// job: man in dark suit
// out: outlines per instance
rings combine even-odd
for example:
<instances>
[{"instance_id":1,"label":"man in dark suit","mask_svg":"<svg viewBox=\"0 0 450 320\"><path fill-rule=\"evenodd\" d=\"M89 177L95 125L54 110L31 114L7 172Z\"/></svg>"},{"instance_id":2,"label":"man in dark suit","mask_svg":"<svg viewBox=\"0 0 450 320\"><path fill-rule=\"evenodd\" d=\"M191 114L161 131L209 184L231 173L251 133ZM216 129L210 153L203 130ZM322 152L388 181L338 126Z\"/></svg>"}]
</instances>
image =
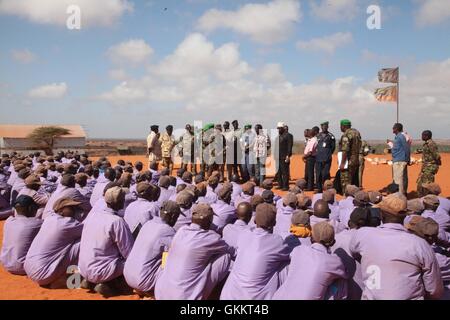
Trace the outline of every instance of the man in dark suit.
<instances>
[{"instance_id":1,"label":"man in dark suit","mask_svg":"<svg viewBox=\"0 0 450 320\"><path fill-rule=\"evenodd\" d=\"M293 137L286 129L287 126L283 123L279 122L277 126L278 132L279 132L278 141L278 189L282 189L284 191L289 191L289 181L290 163L290 159L292 155Z\"/></svg>"}]
</instances>

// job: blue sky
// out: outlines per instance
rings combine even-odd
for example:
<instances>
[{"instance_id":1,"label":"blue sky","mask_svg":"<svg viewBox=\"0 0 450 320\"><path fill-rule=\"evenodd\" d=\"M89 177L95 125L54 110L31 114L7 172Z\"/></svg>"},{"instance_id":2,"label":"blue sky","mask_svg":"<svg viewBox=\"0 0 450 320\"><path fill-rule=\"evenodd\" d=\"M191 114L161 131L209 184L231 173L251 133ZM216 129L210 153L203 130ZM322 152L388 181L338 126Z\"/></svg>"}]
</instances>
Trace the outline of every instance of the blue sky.
<instances>
[{"instance_id":1,"label":"blue sky","mask_svg":"<svg viewBox=\"0 0 450 320\"><path fill-rule=\"evenodd\" d=\"M401 66L401 120L412 135L418 138L421 130L432 129L439 138L450 138L447 115L450 108L450 1L422 0L374 1L338 0L211 1L195 0L177 1L73 0L28 0L22 6L11 0L0 0L0 107L3 111L2 123L50 123L83 124L91 138L139 138L145 136L151 123L174 124L177 128L196 120L219 122L236 118L243 122L260 123L271 128L279 121L287 122L298 139L304 129L329 119L336 134L338 119L350 118L367 139L386 138L395 119L395 104L375 102L372 93L377 86L376 73L382 67ZM78 4L81 10L82 30L70 30L65 27L65 3ZM372 3L381 7L382 30L369 30L366 26L367 8Z\"/></svg>"}]
</instances>

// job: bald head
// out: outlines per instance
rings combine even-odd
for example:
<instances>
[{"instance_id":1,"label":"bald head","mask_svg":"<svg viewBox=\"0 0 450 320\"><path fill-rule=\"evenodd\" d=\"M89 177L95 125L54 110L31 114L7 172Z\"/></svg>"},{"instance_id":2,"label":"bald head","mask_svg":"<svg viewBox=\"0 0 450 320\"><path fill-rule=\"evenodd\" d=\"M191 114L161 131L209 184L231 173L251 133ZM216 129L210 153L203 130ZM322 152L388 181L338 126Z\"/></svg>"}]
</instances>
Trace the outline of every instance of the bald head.
<instances>
[{"instance_id":1,"label":"bald head","mask_svg":"<svg viewBox=\"0 0 450 320\"><path fill-rule=\"evenodd\" d=\"M251 220L252 214L253 209L250 203L246 202L241 202L238 206L237 208L236 215L239 220L242 220L246 222L247 223Z\"/></svg>"},{"instance_id":2,"label":"bald head","mask_svg":"<svg viewBox=\"0 0 450 320\"><path fill-rule=\"evenodd\" d=\"M322 200L318 200L314 205L314 215L317 217L321 218L328 219L329 217L330 212L329 205L326 201Z\"/></svg>"}]
</instances>

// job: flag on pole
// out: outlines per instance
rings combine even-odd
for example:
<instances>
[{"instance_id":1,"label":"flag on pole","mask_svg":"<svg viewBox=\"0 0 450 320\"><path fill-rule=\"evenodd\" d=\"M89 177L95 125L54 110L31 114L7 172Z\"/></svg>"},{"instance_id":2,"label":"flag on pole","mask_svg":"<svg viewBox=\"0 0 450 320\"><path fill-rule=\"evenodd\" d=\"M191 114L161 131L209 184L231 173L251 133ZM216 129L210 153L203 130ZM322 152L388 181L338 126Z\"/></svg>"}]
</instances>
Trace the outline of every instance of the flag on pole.
<instances>
[{"instance_id":1,"label":"flag on pole","mask_svg":"<svg viewBox=\"0 0 450 320\"><path fill-rule=\"evenodd\" d=\"M397 102L397 86L390 86L388 87L380 88L375 90L375 98L379 101L385 102L383 101L392 102Z\"/></svg>"},{"instance_id":2,"label":"flag on pole","mask_svg":"<svg viewBox=\"0 0 450 320\"><path fill-rule=\"evenodd\" d=\"M378 72L378 76L379 82L390 83L398 83L399 73L399 68L386 68L384 69L383 69Z\"/></svg>"}]
</instances>

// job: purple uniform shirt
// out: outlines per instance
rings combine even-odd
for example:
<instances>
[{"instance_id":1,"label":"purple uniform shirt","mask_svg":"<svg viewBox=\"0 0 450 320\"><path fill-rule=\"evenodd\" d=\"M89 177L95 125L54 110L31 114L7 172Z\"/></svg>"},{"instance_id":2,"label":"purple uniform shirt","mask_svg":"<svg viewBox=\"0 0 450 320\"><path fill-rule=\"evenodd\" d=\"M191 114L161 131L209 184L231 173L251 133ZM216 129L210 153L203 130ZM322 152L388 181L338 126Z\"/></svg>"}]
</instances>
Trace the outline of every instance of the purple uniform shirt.
<instances>
[{"instance_id":1,"label":"purple uniform shirt","mask_svg":"<svg viewBox=\"0 0 450 320\"><path fill-rule=\"evenodd\" d=\"M131 232L126 223L115 211L109 208L105 208L104 210L94 213L85 221L85 225L81 239L79 265L80 273L89 281L95 283L103 283L114 279L122 275L125 261L129 254L133 246L133 238Z\"/></svg>"},{"instance_id":2,"label":"purple uniform shirt","mask_svg":"<svg viewBox=\"0 0 450 320\"><path fill-rule=\"evenodd\" d=\"M408 232L402 225L389 223L377 228L362 228L357 231L350 242L350 253L357 259L361 258L361 268L363 279L365 284L362 298L372 300L402 300L431 298L439 299L443 292L443 286L439 266L432 248L426 241Z\"/></svg>"},{"instance_id":3,"label":"purple uniform shirt","mask_svg":"<svg viewBox=\"0 0 450 320\"><path fill-rule=\"evenodd\" d=\"M164 202L169 200L171 197L172 196L176 193L175 190L171 189L169 189L161 187L160 190L161 191L158 200L159 205L162 206Z\"/></svg>"},{"instance_id":4,"label":"purple uniform shirt","mask_svg":"<svg viewBox=\"0 0 450 320\"><path fill-rule=\"evenodd\" d=\"M425 218L430 218L434 220L439 224L439 227L445 231L450 231L450 215L445 212L441 210L434 212L430 210L425 210L422 214L421 216Z\"/></svg>"},{"instance_id":5,"label":"purple uniform shirt","mask_svg":"<svg viewBox=\"0 0 450 320\"><path fill-rule=\"evenodd\" d=\"M91 195L90 202L91 206L93 207L98 200L99 199L103 197L104 190L105 188L111 181L104 177L105 176L100 176L97 180L97 181L94 187Z\"/></svg>"},{"instance_id":6,"label":"purple uniform shirt","mask_svg":"<svg viewBox=\"0 0 450 320\"><path fill-rule=\"evenodd\" d=\"M157 281L155 291L155 297L159 300L197 300L207 298L209 294L217 283L225 276L230 264L229 247L220 237L216 232L209 230L203 230L196 224L190 224L189 226L185 226L177 232L172 242L165 267L160 277ZM215 275L214 281L212 280L211 275ZM218 260L220 264L216 264Z\"/></svg>"},{"instance_id":7,"label":"purple uniform shirt","mask_svg":"<svg viewBox=\"0 0 450 320\"><path fill-rule=\"evenodd\" d=\"M249 230L250 228L251 227L242 220L236 220L233 224L229 224L224 227L222 237L225 242L231 247L232 247L235 251L237 247L237 243L240 236L243 232Z\"/></svg>"},{"instance_id":8,"label":"purple uniform shirt","mask_svg":"<svg viewBox=\"0 0 450 320\"><path fill-rule=\"evenodd\" d=\"M327 296L331 286L337 281L346 279L347 275L344 265L339 257L333 254L328 253L328 249L319 243L315 243L310 246L300 246L295 248L291 254L291 261L286 279L281 286L273 296L273 300L324 300ZM345 292L340 294L340 298L345 297Z\"/></svg>"},{"instance_id":9,"label":"purple uniform shirt","mask_svg":"<svg viewBox=\"0 0 450 320\"><path fill-rule=\"evenodd\" d=\"M218 197L214 190L209 186L207 186L207 191L205 196L204 199L206 202L207 203L211 205L217 202L218 198Z\"/></svg>"},{"instance_id":10,"label":"purple uniform shirt","mask_svg":"<svg viewBox=\"0 0 450 320\"><path fill-rule=\"evenodd\" d=\"M238 241L236 259L229 276L222 291L220 300L264 300L271 299L276 290L278 289L287 273L286 266L289 260L289 247L283 243L283 239L278 235L272 234L261 228L257 228L250 231L243 232Z\"/></svg>"},{"instance_id":11,"label":"purple uniform shirt","mask_svg":"<svg viewBox=\"0 0 450 320\"><path fill-rule=\"evenodd\" d=\"M154 289L157 280L162 270L161 265L163 252L168 251L175 233L174 229L164 222L159 217L155 217L154 219L145 224L142 228L126 261L123 274L129 286L142 292L148 292Z\"/></svg>"},{"instance_id":12,"label":"purple uniform shirt","mask_svg":"<svg viewBox=\"0 0 450 320\"><path fill-rule=\"evenodd\" d=\"M227 225L235 222L237 218L236 215L236 209L232 206L221 200L217 200L216 203L211 204L211 208L213 209L214 213L213 222L211 228L212 229L220 233L222 233L223 228Z\"/></svg>"},{"instance_id":13,"label":"purple uniform shirt","mask_svg":"<svg viewBox=\"0 0 450 320\"><path fill-rule=\"evenodd\" d=\"M278 208L277 211L276 220L276 224L272 232L279 235L284 239L290 235L290 230L291 224L292 214L295 210L291 207L282 205L282 207Z\"/></svg>"},{"instance_id":14,"label":"purple uniform shirt","mask_svg":"<svg viewBox=\"0 0 450 320\"><path fill-rule=\"evenodd\" d=\"M191 224L192 220L192 208L187 209L181 208L181 212L174 227L174 228L177 232L181 227L186 226Z\"/></svg>"},{"instance_id":15,"label":"purple uniform shirt","mask_svg":"<svg viewBox=\"0 0 450 320\"><path fill-rule=\"evenodd\" d=\"M2 247L0 255L0 261L6 270L14 274L25 275L25 271L23 267L26 255L30 247L33 240L37 234L42 224L42 220L34 217L28 218L21 215L17 215L14 217L9 217L6 221L3 228L3 238Z\"/></svg>"},{"instance_id":16,"label":"purple uniform shirt","mask_svg":"<svg viewBox=\"0 0 450 320\"><path fill-rule=\"evenodd\" d=\"M231 182L232 186L231 204L234 205L235 205L235 201L239 195L240 195L242 191L242 187L237 183L235 182Z\"/></svg>"},{"instance_id":17,"label":"purple uniform shirt","mask_svg":"<svg viewBox=\"0 0 450 320\"><path fill-rule=\"evenodd\" d=\"M140 224L141 227L148 221L155 217L159 216L159 204L156 202L151 202L147 200L139 197L136 201L131 203L127 208L124 215L124 219L128 226L132 234Z\"/></svg>"},{"instance_id":18,"label":"purple uniform shirt","mask_svg":"<svg viewBox=\"0 0 450 320\"><path fill-rule=\"evenodd\" d=\"M242 193L235 199L234 203L234 207L235 205L236 209L241 202L246 202L250 203L252 196Z\"/></svg>"},{"instance_id":19,"label":"purple uniform shirt","mask_svg":"<svg viewBox=\"0 0 450 320\"><path fill-rule=\"evenodd\" d=\"M88 198L84 197L76 188L72 188L60 185L58 189L51 195L44 209L42 217L44 219L52 213L54 213L53 209L54 205L59 199L64 198L69 198L77 202L81 202L80 207L83 214L83 217L88 214L91 209L91 206ZM77 219L81 220L82 217L77 216Z\"/></svg>"},{"instance_id":20,"label":"purple uniform shirt","mask_svg":"<svg viewBox=\"0 0 450 320\"><path fill-rule=\"evenodd\" d=\"M353 300L360 300L361 298L362 292L364 285L362 277L361 267L360 263L353 258L349 248L351 240L355 234L357 230L355 229L351 229L349 230L344 230L335 236L335 243L331 249L333 253L340 257L345 266L349 278L348 283L348 299Z\"/></svg>"},{"instance_id":21,"label":"purple uniform shirt","mask_svg":"<svg viewBox=\"0 0 450 320\"><path fill-rule=\"evenodd\" d=\"M49 284L65 274L69 265L77 265L79 250L79 242L83 228L83 224L72 218L64 217L52 212L44 221L38 233L34 239L26 256L24 268L29 278L41 285Z\"/></svg>"}]
</instances>

